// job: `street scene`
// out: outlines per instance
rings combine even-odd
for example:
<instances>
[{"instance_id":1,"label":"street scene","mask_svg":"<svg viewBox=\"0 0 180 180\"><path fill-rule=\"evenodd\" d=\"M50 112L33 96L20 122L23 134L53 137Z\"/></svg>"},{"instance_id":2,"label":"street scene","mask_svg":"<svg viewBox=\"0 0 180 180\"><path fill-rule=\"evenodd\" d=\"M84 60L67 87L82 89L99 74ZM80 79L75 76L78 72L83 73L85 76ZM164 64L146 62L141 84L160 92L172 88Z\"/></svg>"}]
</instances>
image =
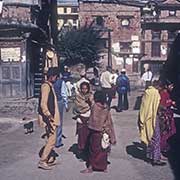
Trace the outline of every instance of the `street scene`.
<instances>
[{"instance_id":1,"label":"street scene","mask_svg":"<svg viewBox=\"0 0 180 180\"><path fill-rule=\"evenodd\" d=\"M105 179L138 180L180 180L180 60L180 0L20 0L0 0L0 179L4 180L29 179L56 179L71 180L92 179L96 180Z\"/></svg>"},{"instance_id":2,"label":"street scene","mask_svg":"<svg viewBox=\"0 0 180 180\"><path fill-rule=\"evenodd\" d=\"M23 126L24 122L20 119L14 118L1 118L1 137L0 135L1 141L0 146L1 150L0 157L0 169L1 179L11 180L18 179L52 179L65 179L69 180L80 179L115 179L142 180L146 179L150 180L161 179L173 180L174 176L169 163L165 166L161 167L153 166L145 162L145 157L142 149L138 147L139 139L137 124L138 111L133 109L135 101L135 97L141 93L133 91L129 101L131 105L129 110L124 112L117 113L112 109L112 113L117 139L117 144L113 147L108 159L110 163L108 166L108 173L97 172L87 175L79 173L83 168L84 170L85 162L80 159L76 156L77 146L77 136L75 136L75 122L72 118L72 113L65 113L63 132L67 138L63 140L64 146L58 150L59 157L58 158L58 164L52 171L44 171L37 168L37 165L39 158L38 154L40 149L44 143L44 139L40 138L43 133L43 129L40 129L35 120L34 123L34 132L31 134L24 134L24 130ZM112 103L116 104L116 99L114 99ZM37 118L32 118L29 120L34 120Z\"/></svg>"}]
</instances>

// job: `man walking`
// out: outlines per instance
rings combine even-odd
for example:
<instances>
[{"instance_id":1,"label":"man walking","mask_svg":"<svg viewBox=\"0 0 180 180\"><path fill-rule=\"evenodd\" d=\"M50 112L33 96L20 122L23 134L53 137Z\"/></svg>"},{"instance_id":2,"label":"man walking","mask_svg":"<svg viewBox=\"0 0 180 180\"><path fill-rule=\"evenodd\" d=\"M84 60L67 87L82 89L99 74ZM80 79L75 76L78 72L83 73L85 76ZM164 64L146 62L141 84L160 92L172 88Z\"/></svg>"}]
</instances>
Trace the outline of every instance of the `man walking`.
<instances>
[{"instance_id":1,"label":"man walking","mask_svg":"<svg viewBox=\"0 0 180 180\"><path fill-rule=\"evenodd\" d=\"M60 120L61 118L60 124L57 129L57 134L56 145L54 145L58 148L62 146L63 146L62 139L62 135L64 134L62 134L63 118L64 109L66 109L67 112L68 110L68 94L66 85L64 80L59 77L59 74L58 77L54 84L53 85L57 98L58 106L60 114Z\"/></svg>"},{"instance_id":2,"label":"man walking","mask_svg":"<svg viewBox=\"0 0 180 180\"><path fill-rule=\"evenodd\" d=\"M121 73L118 77L116 83L117 87L118 99L117 111L120 112L123 110L128 110L129 106L128 99L128 91L130 94L130 86L129 79L126 74L126 70L124 68L123 70L122 68Z\"/></svg>"},{"instance_id":3,"label":"man walking","mask_svg":"<svg viewBox=\"0 0 180 180\"><path fill-rule=\"evenodd\" d=\"M39 162L38 167L43 169L46 170L50 170L53 162L48 162L49 157L51 152L55 146L56 140L56 134L57 126L61 125L60 124L60 117L58 107L57 100L52 83L55 82L55 81L57 77L57 72L55 68L52 67L48 69L47 76L47 80L42 84L41 88L41 92L39 102L39 106L38 110L39 116L39 122L45 127L46 133L48 138L45 146L43 151Z\"/></svg>"},{"instance_id":4,"label":"man walking","mask_svg":"<svg viewBox=\"0 0 180 180\"><path fill-rule=\"evenodd\" d=\"M106 67L106 71L102 73L100 78L101 86L103 91L106 95L107 99L107 103L109 107L110 107L112 99L112 80L113 82L112 77L111 68L112 67L108 66Z\"/></svg>"}]
</instances>

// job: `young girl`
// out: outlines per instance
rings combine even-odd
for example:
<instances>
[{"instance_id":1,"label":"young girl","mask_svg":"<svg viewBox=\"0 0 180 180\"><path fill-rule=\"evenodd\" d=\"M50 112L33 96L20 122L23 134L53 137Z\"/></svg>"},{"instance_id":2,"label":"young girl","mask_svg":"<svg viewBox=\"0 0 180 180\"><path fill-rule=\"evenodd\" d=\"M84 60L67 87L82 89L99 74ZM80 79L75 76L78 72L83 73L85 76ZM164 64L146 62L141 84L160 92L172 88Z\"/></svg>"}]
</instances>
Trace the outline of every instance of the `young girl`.
<instances>
[{"instance_id":1,"label":"young girl","mask_svg":"<svg viewBox=\"0 0 180 180\"><path fill-rule=\"evenodd\" d=\"M108 150L110 149L104 149L101 147L101 143L102 135L104 131L109 135L111 144L115 144L116 143L114 129L110 111L107 105L106 104L106 95L101 91L97 91L94 95L94 99L95 103L92 107L91 114L89 120L88 126L89 130L89 150L87 166L88 164L88 168L80 172L83 173L90 173L96 170L96 171L100 171L107 172L107 162Z\"/></svg>"},{"instance_id":2,"label":"young girl","mask_svg":"<svg viewBox=\"0 0 180 180\"><path fill-rule=\"evenodd\" d=\"M92 93L90 91L90 87L89 83L85 82L82 82L80 85L80 89L77 93L75 99L76 113L78 114L76 117L77 123L77 127L78 143L78 147L79 153L86 151L87 139L89 134L89 130L87 125L89 118L90 114L90 110L93 99Z\"/></svg>"}]
</instances>

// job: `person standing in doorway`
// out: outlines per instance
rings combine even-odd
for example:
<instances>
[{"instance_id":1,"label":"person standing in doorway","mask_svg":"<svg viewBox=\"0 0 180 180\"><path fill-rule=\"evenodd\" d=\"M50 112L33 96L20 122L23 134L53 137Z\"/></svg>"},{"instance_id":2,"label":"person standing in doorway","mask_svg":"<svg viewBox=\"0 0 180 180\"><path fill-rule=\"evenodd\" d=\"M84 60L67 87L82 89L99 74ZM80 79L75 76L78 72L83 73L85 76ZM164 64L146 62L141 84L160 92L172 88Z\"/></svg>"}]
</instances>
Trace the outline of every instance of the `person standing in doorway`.
<instances>
[{"instance_id":1,"label":"person standing in doorway","mask_svg":"<svg viewBox=\"0 0 180 180\"><path fill-rule=\"evenodd\" d=\"M58 106L60 114L60 118L61 120L60 124L57 129L57 135L56 144L56 148L58 148L62 146L63 146L62 140L63 132L62 134L63 118L64 110L65 108L67 112L69 108L68 107L68 94L66 85L64 80L59 77L59 74L57 78L57 79L53 85L57 98Z\"/></svg>"},{"instance_id":2,"label":"person standing in doorway","mask_svg":"<svg viewBox=\"0 0 180 180\"><path fill-rule=\"evenodd\" d=\"M118 100L117 111L120 112L123 110L128 110L129 106L128 99L128 92L130 95L130 84L128 76L126 75L126 71L127 70L123 69L122 68L121 73L118 77L116 81L117 89L118 96Z\"/></svg>"},{"instance_id":3,"label":"person standing in doorway","mask_svg":"<svg viewBox=\"0 0 180 180\"><path fill-rule=\"evenodd\" d=\"M54 91L53 84L55 81L57 77L57 71L54 69L56 68L50 67L47 73L47 79L41 86L41 92L39 100L38 114L39 112L38 120L39 124L45 127L47 138L48 138L45 146L42 153L40 160L38 164L38 167L45 170L50 170L53 162L49 162L49 157L51 152L55 146L56 140L56 132L57 128L60 124L60 118L57 101L56 95Z\"/></svg>"}]
</instances>

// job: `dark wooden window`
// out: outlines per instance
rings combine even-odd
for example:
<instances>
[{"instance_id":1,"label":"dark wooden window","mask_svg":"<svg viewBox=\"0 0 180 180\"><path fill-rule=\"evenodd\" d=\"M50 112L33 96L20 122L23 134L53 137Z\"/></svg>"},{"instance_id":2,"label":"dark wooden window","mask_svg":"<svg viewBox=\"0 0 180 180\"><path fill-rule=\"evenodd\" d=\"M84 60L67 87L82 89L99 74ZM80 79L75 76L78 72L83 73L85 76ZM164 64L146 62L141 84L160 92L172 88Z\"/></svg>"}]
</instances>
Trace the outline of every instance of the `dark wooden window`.
<instances>
[{"instance_id":1,"label":"dark wooden window","mask_svg":"<svg viewBox=\"0 0 180 180\"><path fill-rule=\"evenodd\" d=\"M78 11L76 7L72 7L71 9L71 13L77 13Z\"/></svg>"},{"instance_id":2,"label":"dark wooden window","mask_svg":"<svg viewBox=\"0 0 180 180\"><path fill-rule=\"evenodd\" d=\"M152 47L151 56L154 57L160 57L160 52L161 38L161 32L159 31L152 31Z\"/></svg>"},{"instance_id":3,"label":"dark wooden window","mask_svg":"<svg viewBox=\"0 0 180 180\"><path fill-rule=\"evenodd\" d=\"M171 46L176 36L176 32L174 31L168 31L168 44L167 49L168 53L169 53Z\"/></svg>"},{"instance_id":4,"label":"dark wooden window","mask_svg":"<svg viewBox=\"0 0 180 180\"><path fill-rule=\"evenodd\" d=\"M67 8L64 8L64 13L67 13Z\"/></svg>"},{"instance_id":5,"label":"dark wooden window","mask_svg":"<svg viewBox=\"0 0 180 180\"><path fill-rule=\"evenodd\" d=\"M104 20L102 16L97 16L96 19L96 24L99 26L104 26Z\"/></svg>"},{"instance_id":6,"label":"dark wooden window","mask_svg":"<svg viewBox=\"0 0 180 180\"><path fill-rule=\"evenodd\" d=\"M132 48L131 47L131 42L120 42L120 50L123 52L131 52Z\"/></svg>"}]
</instances>

